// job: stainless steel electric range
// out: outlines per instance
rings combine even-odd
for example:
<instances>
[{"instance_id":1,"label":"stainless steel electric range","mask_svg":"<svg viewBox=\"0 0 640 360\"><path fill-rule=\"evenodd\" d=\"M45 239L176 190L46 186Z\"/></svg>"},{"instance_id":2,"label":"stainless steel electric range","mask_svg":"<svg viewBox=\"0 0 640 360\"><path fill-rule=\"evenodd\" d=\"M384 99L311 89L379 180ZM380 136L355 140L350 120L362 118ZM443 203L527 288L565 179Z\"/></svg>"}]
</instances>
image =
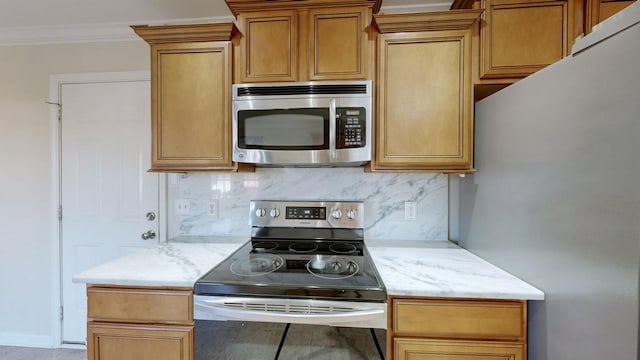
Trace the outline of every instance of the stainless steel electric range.
<instances>
[{"instance_id":1,"label":"stainless steel electric range","mask_svg":"<svg viewBox=\"0 0 640 360\"><path fill-rule=\"evenodd\" d=\"M304 202L282 201L251 201L250 209L251 240L197 281L195 285L194 312L196 320L226 320L325 325L348 327L386 329L386 292L364 242L364 204L360 202Z\"/></svg>"}]
</instances>

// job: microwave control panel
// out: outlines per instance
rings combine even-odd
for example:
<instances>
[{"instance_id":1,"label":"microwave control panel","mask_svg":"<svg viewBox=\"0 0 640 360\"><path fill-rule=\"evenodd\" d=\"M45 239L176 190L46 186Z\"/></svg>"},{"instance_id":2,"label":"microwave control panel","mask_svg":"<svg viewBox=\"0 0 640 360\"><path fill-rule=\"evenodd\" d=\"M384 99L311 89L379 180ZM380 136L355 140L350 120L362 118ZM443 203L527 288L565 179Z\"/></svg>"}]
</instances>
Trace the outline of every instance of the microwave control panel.
<instances>
[{"instance_id":1,"label":"microwave control panel","mask_svg":"<svg viewBox=\"0 0 640 360\"><path fill-rule=\"evenodd\" d=\"M366 110L362 107L340 107L336 109L336 118L337 128L336 147L337 149L364 147L366 144Z\"/></svg>"}]
</instances>

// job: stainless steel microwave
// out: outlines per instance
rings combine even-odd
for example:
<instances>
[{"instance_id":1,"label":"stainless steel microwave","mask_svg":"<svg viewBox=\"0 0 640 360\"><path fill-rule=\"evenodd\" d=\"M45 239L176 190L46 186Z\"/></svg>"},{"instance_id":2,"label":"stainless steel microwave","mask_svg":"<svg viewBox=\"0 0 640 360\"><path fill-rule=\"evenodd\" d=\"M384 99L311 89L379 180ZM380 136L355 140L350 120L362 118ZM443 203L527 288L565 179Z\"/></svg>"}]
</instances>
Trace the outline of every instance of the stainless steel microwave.
<instances>
[{"instance_id":1,"label":"stainless steel microwave","mask_svg":"<svg viewBox=\"0 0 640 360\"><path fill-rule=\"evenodd\" d=\"M324 81L322 82L288 83L233 84L233 113L232 117L233 149L233 160L237 162L279 166L358 166L371 160L372 108L372 81Z\"/></svg>"}]
</instances>

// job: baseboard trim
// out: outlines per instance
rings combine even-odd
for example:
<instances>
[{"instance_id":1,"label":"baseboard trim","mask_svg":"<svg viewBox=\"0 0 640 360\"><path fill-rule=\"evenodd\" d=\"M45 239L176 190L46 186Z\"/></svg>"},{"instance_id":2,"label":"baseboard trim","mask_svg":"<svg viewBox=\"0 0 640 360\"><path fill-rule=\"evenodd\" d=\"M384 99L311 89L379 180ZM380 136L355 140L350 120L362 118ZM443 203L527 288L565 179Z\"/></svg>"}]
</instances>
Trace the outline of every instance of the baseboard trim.
<instances>
[{"instance_id":1,"label":"baseboard trim","mask_svg":"<svg viewBox=\"0 0 640 360\"><path fill-rule=\"evenodd\" d=\"M58 347L54 343L52 336L36 335L25 334L15 333L0 333L0 345L5 346L29 347L44 348L53 348Z\"/></svg>"}]
</instances>

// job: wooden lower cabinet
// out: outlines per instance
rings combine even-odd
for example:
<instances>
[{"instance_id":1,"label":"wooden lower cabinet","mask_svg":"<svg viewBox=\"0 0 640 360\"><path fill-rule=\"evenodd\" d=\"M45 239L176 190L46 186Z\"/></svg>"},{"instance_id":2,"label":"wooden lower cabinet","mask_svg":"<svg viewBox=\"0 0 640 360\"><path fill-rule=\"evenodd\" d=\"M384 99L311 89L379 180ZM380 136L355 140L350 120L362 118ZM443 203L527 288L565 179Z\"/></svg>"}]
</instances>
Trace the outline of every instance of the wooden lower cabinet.
<instances>
[{"instance_id":1,"label":"wooden lower cabinet","mask_svg":"<svg viewBox=\"0 0 640 360\"><path fill-rule=\"evenodd\" d=\"M525 347L523 344L518 344L475 341L458 341L436 340L429 340L406 338L398 338L394 340L394 359L409 360L475 360L479 359L486 360L519 360L524 359Z\"/></svg>"},{"instance_id":2,"label":"wooden lower cabinet","mask_svg":"<svg viewBox=\"0 0 640 360\"><path fill-rule=\"evenodd\" d=\"M193 359L193 326L159 325L140 325L97 323L88 323L87 341L88 359L101 360L188 360Z\"/></svg>"},{"instance_id":3,"label":"wooden lower cabinet","mask_svg":"<svg viewBox=\"0 0 640 360\"><path fill-rule=\"evenodd\" d=\"M89 285L87 289L88 304L87 343L87 360L194 360L194 339L193 294L191 289L184 288L117 287Z\"/></svg>"},{"instance_id":4,"label":"wooden lower cabinet","mask_svg":"<svg viewBox=\"0 0 640 360\"><path fill-rule=\"evenodd\" d=\"M526 301L512 300L458 299L432 298L393 298L388 299L389 309L389 322L387 348L387 359L401 360L526 360L527 324Z\"/></svg>"}]
</instances>

